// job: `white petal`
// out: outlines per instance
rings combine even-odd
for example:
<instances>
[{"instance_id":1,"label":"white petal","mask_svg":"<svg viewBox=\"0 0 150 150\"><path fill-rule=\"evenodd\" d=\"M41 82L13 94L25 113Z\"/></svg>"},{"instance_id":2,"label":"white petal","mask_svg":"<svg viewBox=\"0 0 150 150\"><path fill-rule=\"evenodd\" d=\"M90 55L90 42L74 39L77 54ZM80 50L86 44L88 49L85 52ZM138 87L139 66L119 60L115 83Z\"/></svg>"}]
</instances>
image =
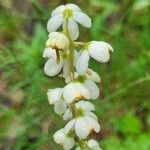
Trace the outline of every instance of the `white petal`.
<instances>
[{"instance_id":1,"label":"white petal","mask_svg":"<svg viewBox=\"0 0 150 150\"><path fill-rule=\"evenodd\" d=\"M100 93L100 91L98 87L94 82L95 81L90 80L86 80L84 83L85 87L87 87L91 93L91 99L97 99L99 97Z\"/></svg>"},{"instance_id":2,"label":"white petal","mask_svg":"<svg viewBox=\"0 0 150 150\"><path fill-rule=\"evenodd\" d=\"M86 70L87 72L89 60L90 56L89 58L89 52L85 50L81 53L81 54L77 62L76 68L78 73L82 75L83 74L85 74Z\"/></svg>"},{"instance_id":3,"label":"white petal","mask_svg":"<svg viewBox=\"0 0 150 150\"><path fill-rule=\"evenodd\" d=\"M64 141L63 146L64 150L71 150L75 144L74 139L72 138L68 138Z\"/></svg>"},{"instance_id":4,"label":"white petal","mask_svg":"<svg viewBox=\"0 0 150 150\"><path fill-rule=\"evenodd\" d=\"M72 19L74 18L70 18L68 22L68 28L70 35L70 36L72 40L76 40L79 36L79 31L77 23Z\"/></svg>"},{"instance_id":5,"label":"white petal","mask_svg":"<svg viewBox=\"0 0 150 150\"><path fill-rule=\"evenodd\" d=\"M49 104L54 104L59 101L61 100L62 92L63 92L62 88L58 88L54 89L48 90L47 94L48 98Z\"/></svg>"},{"instance_id":6,"label":"white petal","mask_svg":"<svg viewBox=\"0 0 150 150\"><path fill-rule=\"evenodd\" d=\"M61 5L59 6L55 9L52 11L52 16L57 15L63 12L65 8L65 5Z\"/></svg>"},{"instance_id":7,"label":"white petal","mask_svg":"<svg viewBox=\"0 0 150 150\"><path fill-rule=\"evenodd\" d=\"M82 139L86 139L90 132L89 127L88 129L87 122L83 119L85 118L81 117L77 119L76 120L75 127L75 131L78 137Z\"/></svg>"},{"instance_id":8,"label":"white petal","mask_svg":"<svg viewBox=\"0 0 150 150\"><path fill-rule=\"evenodd\" d=\"M92 24L91 23L91 18L89 16L82 12L74 12L74 19L83 26L89 28L90 28Z\"/></svg>"},{"instance_id":9,"label":"white petal","mask_svg":"<svg viewBox=\"0 0 150 150\"><path fill-rule=\"evenodd\" d=\"M46 75L51 77L56 75L61 71L63 63L62 65L62 62L61 62L58 64L57 65L56 59L52 58L50 59L46 62L46 63L44 67L44 71Z\"/></svg>"},{"instance_id":10,"label":"white petal","mask_svg":"<svg viewBox=\"0 0 150 150\"><path fill-rule=\"evenodd\" d=\"M72 9L74 11L81 11L81 9L76 5L72 3L70 3L66 5L66 7Z\"/></svg>"},{"instance_id":11,"label":"white petal","mask_svg":"<svg viewBox=\"0 0 150 150\"><path fill-rule=\"evenodd\" d=\"M77 101L85 98L86 99L90 99L91 95L90 96L90 91L80 83L76 82L77 83L71 83L65 86L64 89L63 96L66 102L68 103L72 103L73 101Z\"/></svg>"},{"instance_id":12,"label":"white petal","mask_svg":"<svg viewBox=\"0 0 150 150\"><path fill-rule=\"evenodd\" d=\"M85 118L87 122L89 129L90 130L94 130L97 134L100 130L100 126L98 122L94 119L90 117L86 116L85 117Z\"/></svg>"},{"instance_id":13,"label":"white petal","mask_svg":"<svg viewBox=\"0 0 150 150\"><path fill-rule=\"evenodd\" d=\"M92 112L86 112L86 114L84 114L96 120L97 121L98 121L98 117Z\"/></svg>"},{"instance_id":14,"label":"white petal","mask_svg":"<svg viewBox=\"0 0 150 150\"><path fill-rule=\"evenodd\" d=\"M65 60L64 62L63 69L63 78L68 78L69 76L69 60Z\"/></svg>"},{"instance_id":15,"label":"white petal","mask_svg":"<svg viewBox=\"0 0 150 150\"><path fill-rule=\"evenodd\" d=\"M61 100L57 102L56 102L54 106L54 110L57 114L61 115L66 111L67 107L66 103L62 100Z\"/></svg>"},{"instance_id":16,"label":"white petal","mask_svg":"<svg viewBox=\"0 0 150 150\"><path fill-rule=\"evenodd\" d=\"M72 117L72 113L69 108L65 111L65 112L63 116L63 120L66 120L64 121L71 119Z\"/></svg>"},{"instance_id":17,"label":"white petal","mask_svg":"<svg viewBox=\"0 0 150 150\"><path fill-rule=\"evenodd\" d=\"M78 53L75 49L74 52L74 64L76 67L79 56L79 51Z\"/></svg>"},{"instance_id":18,"label":"white petal","mask_svg":"<svg viewBox=\"0 0 150 150\"><path fill-rule=\"evenodd\" d=\"M89 49L90 56L96 60L102 63L108 62L110 58L110 51L113 51L113 49L110 44L106 43L107 42L102 42L92 41L91 44L90 44L88 49Z\"/></svg>"},{"instance_id":19,"label":"white petal","mask_svg":"<svg viewBox=\"0 0 150 150\"><path fill-rule=\"evenodd\" d=\"M96 140L92 139L88 141L88 146L92 148L94 149L92 150L102 150L99 146L98 142Z\"/></svg>"},{"instance_id":20,"label":"white petal","mask_svg":"<svg viewBox=\"0 0 150 150\"><path fill-rule=\"evenodd\" d=\"M54 140L57 144L60 144L64 143L65 139L66 141L66 135L64 133L64 129L61 129L57 131L53 136Z\"/></svg>"},{"instance_id":21,"label":"white petal","mask_svg":"<svg viewBox=\"0 0 150 150\"><path fill-rule=\"evenodd\" d=\"M88 69L86 73L87 78L93 80L93 81L98 83L99 81L100 83L101 79L98 73L92 70L93 69Z\"/></svg>"},{"instance_id":22,"label":"white petal","mask_svg":"<svg viewBox=\"0 0 150 150\"><path fill-rule=\"evenodd\" d=\"M95 106L91 103L87 101L80 101L75 104L75 105L77 109L82 109L84 112L93 111L95 110Z\"/></svg>"},{"instance_id":23,"label":"white petal","mask_svg":"<svg viewBox=\"0 0 150 150\"><path fill-rule=\"evenodd\" d=\"M56 51L54 49L50 48L45 48L43 54L43 58L52 58L56 59Z\"/></svg>"},{"instance_id":24,"label":"white petal","mask_svg":"<svg viewBox=\"0 0 150 150\"><path fill-rule=\"evenodd\" d=\"M70 130L72 130L74 127L76 120L74 119L70 121L66 124L66 125L64 129L65 133L68 134Z\"/></svg>"},{"instance_id":25,"label":"white petal","mask_svg":"<svg viewBox=\"0 0 150 150\"><path fill-rule=\"evenodd\" d=\"M63 22L63 18L62 15L57 15L52 17L51 17L48 22L47 25L47 29L49 33L50 31L50 33L55 31L61 26Z\"/></svg>"}]
</instances>

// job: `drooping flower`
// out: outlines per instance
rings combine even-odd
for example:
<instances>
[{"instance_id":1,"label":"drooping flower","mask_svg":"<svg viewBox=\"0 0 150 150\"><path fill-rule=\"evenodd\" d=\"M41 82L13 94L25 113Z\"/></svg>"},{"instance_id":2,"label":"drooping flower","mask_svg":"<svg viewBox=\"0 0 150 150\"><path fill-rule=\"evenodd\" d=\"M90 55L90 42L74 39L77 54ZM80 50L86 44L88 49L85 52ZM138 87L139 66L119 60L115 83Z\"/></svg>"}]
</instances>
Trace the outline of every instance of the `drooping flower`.
<instances>
[{"instance_id":1,"label":"drooping flower","mask_svg":"<svg viewBox=\"0 0 150 150\"><path fill-rule=\"evenodd\" d=\"M86 147L90 148L92 150L102 150L99 145L97 141L93 139L91 139L88 141L83 143L85 146ZM81 147L77 147L76 150L82 150L82 148Z\"/></svg>"},{"instance_id":2,"label":"drooping flower","mask_svg":"<svg viewBox=\"0 0 150 150\"><path fill-rule=\"evenodd\" d=\"M66 128L64 128L66 132L69 132L71 130L75 130L76 135L81 139L86 139L88 135L89 135L92 130L94 130L97 134L100 130L100 126L98 122L97 116L93 113L90 111L93 111L95 108L92 103L84 101L81 101L75 104L76 117L75 115L74 118L74 119L68 122L68 124L64 127Z\"/></svg>"},{"instance_id":3,"label":"drooping flower","mask_svg":"<svg viewBox=\"0 0 150 150\"><path fill-rule=\"evenodd\" d=\"M44 67L44 71L46 75L51 77L56 75L61 72L62 69L62 77L64 78L68 78L69 76L69 64L68 51L62 52L63 51L58 51L59 54L56 54L56 50L51 48L45 48L43 54L43 58L47 58L49 60L45 63ZM78 52L76 51L74 51L74 65L76 65L78 56ZM59 55L59 62L58 60L58 56L56 55Z\"/></svg>"},{"instance_id":4,"label":"drooping flower","mask_svg":"<svg viewBox=\"0 0 150 150\"><path fill-rule=\"evenodd\" d=\"M71 37L73 41L77 39L79 35L79 31L78 27L77 22L85 27L90 28L91 26L91 19L85 13L81 12L81 10L77 5L70 3L72 4L62 5L58 7L52 12L52 16L48 22L47 25L47 29L50 33L56 31L62 24L63 26L64 32L65 30L66 20L68 20L68 29Z\"/></svg>"},{"instance_id":5,"label":"drooping flower","mask_svg":"<svg viewBox=\"0 0 150 150\"><path fill-rule=\"evenodd\" d=\"M113 51L113 49L111 45L105 42L101 41L92 41L88 43L87 43L82 51L82 52L78 60L76 67L78 73L83 74L87 71L89 64L90 56L94 59L102 63L105 63L109 61L110 57L110 51Z\"/></svg>"},{"instance_id":6,"label":"drooping flower","mask_svg":"<svg viewBox=\"0 0 150 150\"><path fill-rule=\"evenodd\" d=\"M79 82L74 82L70 83L64 87L63 93L63 97L66 102L70 104L70 103L84 99L90 99L91 97L90 91L82 84Z\"/></svg>"},{"instance_id":7,"label":"drooping flower","mask_svg":"<svg viewBox=\"0 0 150 150\"><path fill-rule=\"evenodd\" d=\"M61 115L65 112L67 108L67 104L66 103L62 98L63 88L55 88L57 89L52 89L48 90L47 94L49 103L50 105L54 105L54 110L57 114Z\"/></svg>"},{"instance_id":8,"label":"drooping flower","mask_svg":"<svg viewBox=\"0 0 150 150\"><path fill-rule=\"evenodd\" d=\"M83 101L80 101L74 104L76 105L74 106L76 111L75 114L76 112L76 117L80 116L87 115L95 119L96 120L98 120L96 115L91 111L94 111L95 109L95 107L91 102L82 100ZM63 119L66 120L72 119L73 117L72 110L71 112L70 108L67 108L64 114L63 115Z\"/></svg>"},{"instance_id":9,"label":"drooping flower","mask_svg":"<svg viewBox=\"0 0 150 150\"><path fill-rule=\"evenodd\" d=\"M75 80L79 81L80 82L90 91L91 95L91 99L97 99L100 93L99 87L95 84L95 82L99 83L101 80L99 75L94 71L90 69L88 69L85 75L79 75L76 71L75 76ZM65 82L68 83L70 82L70 78L68 78L70 77L66 78Z\"/></svg>"},{"instance_id":10,"label":"drooping flower","mask_svg":"<svg viewBox=\"0 0 150 150\"><path fill-rule=\"evenodd\" d=\"M48 60L45 64L44 67L44 71L46 75L51 77L57 75L61 70L63 66L63 61L60 57L59 63L57 62L57 58L56 51L54 49L50 48L45 48L44 53L43 51L43 56L44 58L48 58Z\"/></svg>"},{"instance_id":11,"label":"drooping flower","mask_svg":"<svg viewBox=\"0 0 150 150\"><path fill-rule=\"evenodd\" d=\"M69 136L69 131L68 133L66 132L65 131L63 127L62 129L58 130L53 136L54 140L57 144L61 144L62 145L64 150L71 150L73 147L75 143L74 139L72 139L74 138Z\"/></svg>"}]
</instances>

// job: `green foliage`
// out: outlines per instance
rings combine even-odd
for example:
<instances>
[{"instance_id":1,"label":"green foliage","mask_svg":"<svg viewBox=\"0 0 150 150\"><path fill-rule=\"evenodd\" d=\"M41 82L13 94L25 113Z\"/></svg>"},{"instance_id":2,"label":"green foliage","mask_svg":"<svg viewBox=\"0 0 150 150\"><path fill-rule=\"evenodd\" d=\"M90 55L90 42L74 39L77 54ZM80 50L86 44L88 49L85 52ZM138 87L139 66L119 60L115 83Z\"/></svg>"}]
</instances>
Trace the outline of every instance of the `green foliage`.
<instances>
[{"instance_id":1,"label":"green foliage","mask_svg":"<svg viewBox=\"0 0 150 150\"><path fill-rule=\"evenodd\" d=\"M90 15L93 21L93 25L88 34L84 34L85 29L81 28L83 33L80 37L83 41L92 39L106 41L113 45L114 51L112 55L110 63L104 64L100 64L94 61L90 63L91 67L99 73L102 79L100 86L101 92L100 101L95 101L96 111L100 121L102 130L95 138L101 139L100 144L104 150L150 150L150 101L150 66L150 44L149 40L150 36L150 32L149 5L146 0L124 0L115 2L112 0L89 0L87 1L68 1L76 3ZM65 85L61 78L50 78L44 75L43 68L45 61L42 57L42 54L48 34L46 30L46 23L50 15L51 10L63 2L59 0L52 1L44 0L39 0L15 1L7 0L5 1L0 1L0 77L0 149L10 149L21 150L25 149L32 150L59 150L61 148L53 142L53 133L59 128L63 127L63 121L57 115L53 113L53 108L48 103L46 95L47 89Z\"/></svg>"},{"instance_id":2,"label":"green foliage","mask_svg":"<svg viewBox=\"0 0 150 150\"><path fill-rule=\"evenodd\" d=\"M141 127L141 123L138 117L137 117L133 114L130 112L128 113L127 113L119 119L117 121L116 126L118 127L118 131L119 131L123 134L127 136L129 134L136 134L140 133Z\"/></svg>"}]
</instances>

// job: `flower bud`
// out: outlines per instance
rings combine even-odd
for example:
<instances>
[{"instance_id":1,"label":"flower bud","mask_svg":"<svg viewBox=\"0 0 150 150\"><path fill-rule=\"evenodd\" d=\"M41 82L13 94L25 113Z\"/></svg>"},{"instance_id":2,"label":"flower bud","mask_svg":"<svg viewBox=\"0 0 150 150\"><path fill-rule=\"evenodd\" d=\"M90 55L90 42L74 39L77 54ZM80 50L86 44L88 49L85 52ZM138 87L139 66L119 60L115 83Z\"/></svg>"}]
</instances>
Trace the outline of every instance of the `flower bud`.
<instances>
[{"instance_id":1,"label":"flower bud","mask_svg":"<svg viewBox=\"0 0 150 150\"><path fill-rule=\"evenodd\" d=\"M49 34L49 38L46 43L46 46L56 50L63 50L68 48L69 46L69 39L62 33L57 32L53 32Z\"/></svg>"}]
</instances>

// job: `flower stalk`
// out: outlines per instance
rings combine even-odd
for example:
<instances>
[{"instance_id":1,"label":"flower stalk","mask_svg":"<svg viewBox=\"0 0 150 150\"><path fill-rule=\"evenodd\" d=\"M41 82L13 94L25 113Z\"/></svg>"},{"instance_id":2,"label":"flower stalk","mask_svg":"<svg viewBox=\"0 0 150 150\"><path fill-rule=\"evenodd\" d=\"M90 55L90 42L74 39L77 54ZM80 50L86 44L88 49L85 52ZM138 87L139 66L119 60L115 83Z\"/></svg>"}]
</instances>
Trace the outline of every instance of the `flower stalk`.
<instances>
[{"instance_id":1,"label":"flower stalk","mask_svg":"<svg viewBox=\"0 0 150 150\"><path fill-rule=\"evenodd\" d=\"M72 80L74 80L74 48L72 39L71 39L68 27L68 18L66 19L65 30L66 36L68 37L69 41L69 64L70 78Z\"/></svg>"}]
</instances>

